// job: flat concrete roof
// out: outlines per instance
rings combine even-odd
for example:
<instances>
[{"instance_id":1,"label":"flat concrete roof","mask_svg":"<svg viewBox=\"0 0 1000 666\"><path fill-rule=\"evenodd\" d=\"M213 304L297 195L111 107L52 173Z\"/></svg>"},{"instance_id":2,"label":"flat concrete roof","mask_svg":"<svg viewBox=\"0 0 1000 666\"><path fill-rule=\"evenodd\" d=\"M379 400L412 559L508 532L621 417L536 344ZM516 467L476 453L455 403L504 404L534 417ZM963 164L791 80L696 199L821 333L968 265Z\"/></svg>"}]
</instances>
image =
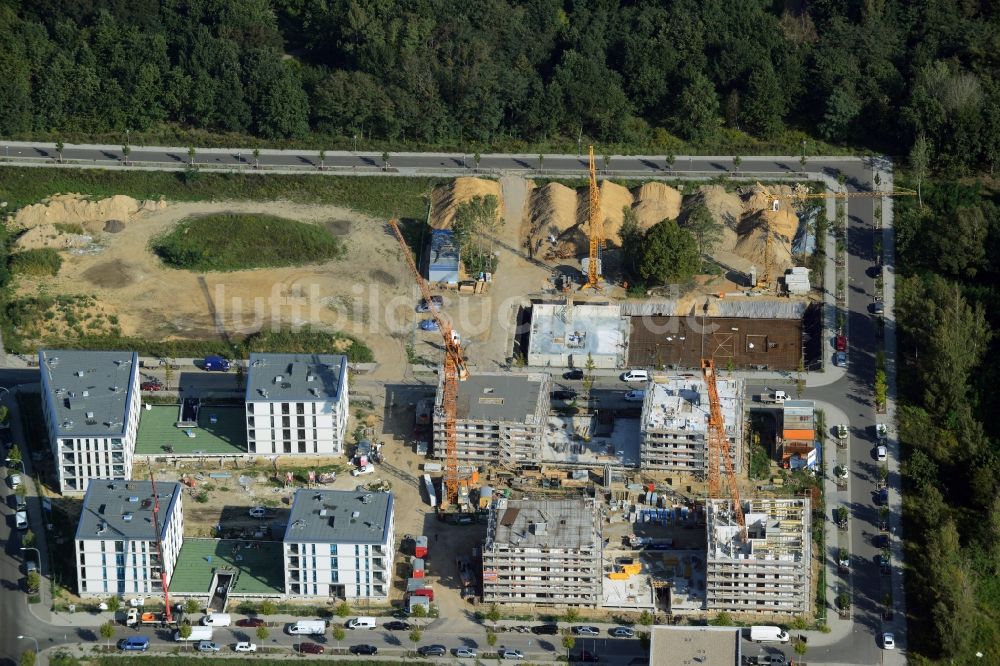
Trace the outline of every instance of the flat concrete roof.
<instances>
[{"instance_id":1,"label":"flat concrete roof","mask_svg":"<svg viewBox=\"0 0 1000 666\"><path fill-rule=\"evenodd\" d=\"M647 387L647 396L644 402L642 420L644 428L648 430L685 431L702 434L706 432L710 407L707 386L703 378L696 375L662 377L654 376L653 380ZM734 431L742 415L740 400L742 392L739 379L720 378L716 381L723 418L728 432Z\"/></svg>"},{"instance_id":2,"label":"flat concrete roof","mask_svg":"<svg viewBox=\"0 0 1000 666\"><path fill-rule=\"evenodd\" d=\"M153 517L153 500L152 485L150 481L135 481L92 479L84 498L75 539L81 540L140 540L151 541L156 539ZM175 510L180 497L181 487L179 483L161 482L156 488L159 499L159 512L158 517L162 539L171 514Z\"/></svg>"},{"instance_id":3,"label":"flat concrete roof","mask_svg":"<svg viewBox=\"0 0 1000 666\"><path fill-rule=\"evenodd\" d=\"M465 381L459 382L456 415L458 420L514 422L519 423L537 423L541 415L536 413L541 393L545 384L546 376L540 373L522 374L499 374L477 373L472 375ZM441 398L440 389L438 395L438 403Z\"/></svg>"},{"instance_id":4,"label":"flat concrete roof","mask_svg":"<svg viewBox=\"0 0 1000 666\"><path fill-rule=\"evenodd\" d=\"M202 405L198 412L198 426L181 428L176 427L180 414L180 405L150 405L148 409L144 407L141 411L135 449L136 455L238 455L245 455L247 451L245 409L241 407ZM187 436L188 429L194 434L194 438Z\"/></svg>"},{"instance_id":5,"label":"flat concrete roof","mask_svg":"<svg viewBox=\"0 0 1000 666\"><path fill-rule=\"evenodd\" d=\"M345 388L347 373L347 357L343 355L313 354L250 353L246 383L246 402L336 402Z\"/></svg>"},{"instance_id":6,"label":"flat concrete roof","mask_svg":"<svg viewBox=\"0 0 1000 666\"><path fill-rule=\"evenodd\" d=\"M133 376L138 370L138 354L134 352L117 351L43 350L39 352L39 370L45 375L50 394L45 398L53 408L58 437L76 438L83 437L112 437L124 435L127 422Z\"/></svg>"},{"instance_id":7,"label":"flat concrete roof","mask_svg":"<svg viewBox=\"0 0 1000 666\"><path fill-rule=\"evenodd\" d=\"M295 492L291 513L284 537L284 542L312 543L379 544L386 542L388 533L392 528L393 494L384 492L315 490L302 489Z\"/></svg>"},{"instance_id":8,"label":"flat concrete roof","mask_svg":"<svg viewBox=\"0 0 1000 666\"><path fill-rule=\"evenodd\" d=\"M723 499L708 499L706 505L708 547L707 555L710 560L738 560L743 563L754 560L794 563L800 563L809 550L810 528L810 500L802 498L755 498L743 502L744 515L748 536L746 543L737 537L740 529L731 510L732 501Z\"/></svg>"},{"instance_id":9,"label":"flat concrete roof","mask_svg":"<svg viewBox=\"0 0 1000 666\"><path fill-rule=\"evenodd\" d=\"M707 626L700 627L654 626L650 632L650 666L678 666L682 665L729 666L739 666L742 658L740 628Z\"/></svg>"},{"instance_id":10,"label":"flat concrete roof","mask_svg":"<svg viewBox=\"0 0 1000 666\"><path fill-rule=\"evenodd\" d=\"M273 541L253 541L198 538L185 538L178 557L169 585L171 593L205 595L213 593L211 588L215 569L227 568L237 572L231 591L234 595L260 595L279 596L284 594L284 562L281 543Z\"/></svg>"},{"instance_id":11,"label":"flat concrete roof","mask_svg":"<svg viewBox=\"0 0 1000 666\"><path fill-rule=\"evenodd\" d=\"M596 515L594 499L570 499L566 500L542 499L503 500L497 500L491 522L491 529L487 535L487 549L497 545L505 545L517 548L530 548L580 550L599 550L601 546L595 525Z\"/></svg>"},{"instance_id":12,"label":"flat concrete roof","mask_svg":"<svg viewBox=\"0 0 1000 666\"><path fill-rule=\"evenodd\" d=\"M537 303L532 305L531 329L529 339L529 354L574 354L585 358L588 353L597 356L613 355L618 357L624 353L624 345L628 332L629 320L622 316L620 305L564 304L551 304Z\"/></svg>"}]
</instances>

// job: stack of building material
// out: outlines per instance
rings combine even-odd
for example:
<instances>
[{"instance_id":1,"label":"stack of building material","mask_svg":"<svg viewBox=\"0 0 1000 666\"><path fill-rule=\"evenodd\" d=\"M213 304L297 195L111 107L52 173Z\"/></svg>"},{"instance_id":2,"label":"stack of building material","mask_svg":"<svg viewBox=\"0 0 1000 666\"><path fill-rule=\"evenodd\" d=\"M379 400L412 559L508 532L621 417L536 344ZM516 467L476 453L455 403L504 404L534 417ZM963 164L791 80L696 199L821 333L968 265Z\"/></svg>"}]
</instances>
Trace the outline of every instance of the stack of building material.
<instances>
[{"instance_id":1,"label":"stack of building material","mask_svg":"<svg viewBox=\"0 0 1000 666\"><path fill-rule=\"evenodd\" d=\"M786 289L789 295L802 295L807 294L810 290L809 269L802 267L793 267L786 272L784 278Z\"/></svg>"}]
</instances>

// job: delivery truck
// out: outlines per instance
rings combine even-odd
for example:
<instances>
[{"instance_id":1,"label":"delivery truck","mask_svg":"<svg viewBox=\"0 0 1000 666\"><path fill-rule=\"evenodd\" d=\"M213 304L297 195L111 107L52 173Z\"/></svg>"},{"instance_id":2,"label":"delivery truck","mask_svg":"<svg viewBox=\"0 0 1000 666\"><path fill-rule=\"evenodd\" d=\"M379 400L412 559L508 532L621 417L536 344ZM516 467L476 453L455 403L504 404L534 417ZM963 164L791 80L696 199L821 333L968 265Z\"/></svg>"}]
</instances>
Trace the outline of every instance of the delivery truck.
<instances>
[{"instance_id":1,"label":"delivery truck","mask_svg":"<svg viewBox=\"0 0 1000 666\"><path fill-rule=\"evenodd\" d=\"M187 638L183 638L179 630L174 633L174 640L180 642L187 641L185 642L200 641L211 641L213 637L213 628L209 626L202 626L192 625L190 634Z\"/></svg>"},{"instance_id":2,"label":"delivery truck","mask_svg":"<svg viewBox=\"0 0 1000 666\"><path fill-rule=\"evenodd\" d=\"M788 632L784 631L779 627L766 625L756 625L750 627L750 640L757 643L772 642L788 643L790 639Z\"/></svg>"}]
</instances>

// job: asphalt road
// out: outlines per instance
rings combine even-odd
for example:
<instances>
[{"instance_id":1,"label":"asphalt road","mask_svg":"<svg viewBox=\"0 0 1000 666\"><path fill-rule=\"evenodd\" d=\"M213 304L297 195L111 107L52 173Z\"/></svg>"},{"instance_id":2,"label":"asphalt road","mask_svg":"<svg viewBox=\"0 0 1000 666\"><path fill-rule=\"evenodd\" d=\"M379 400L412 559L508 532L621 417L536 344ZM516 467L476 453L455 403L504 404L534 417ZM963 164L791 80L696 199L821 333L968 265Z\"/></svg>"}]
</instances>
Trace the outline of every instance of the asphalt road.
<instances>
[{"instance_id":1,"label":"asphalt road","mask_svg":"<svg viewBox=\"0 0 1000 666\"><path fill-rule=\"evenodd\" d=\"M851 428L851 497L853 572L854 633L836 644L809 649L809 661L868 664L881 661L877 638L883 632L880 616L883 594L888 588L888 579L880 575L873 538L877 513L874 501L877 466L871 455L875 417L871 395L878 341L874 320L868 312L875 280L866 273L874 258L873 215L875 200L857 199L849 202L848 261L848 370L843 379L826 386L809 389L804 396L831 403L849 415ZM680 157L668 171L662 157L613 156L610 163L611 174L641 177L676 175L708 175L731 172L741 175L794 175L803 169L796 158L744 158L738 171L729 157ZM22 592L7 584L0 591L0 636L9 656L15 643L14 634L27 632L55 642L65 631L42 624L24 611ZM458 175L475 171L471 156L456 154L411 154L391 156L389 171L398 174L439 173ZM854 159L811 158L805 169L832 177L844 174L849 191L871 190L871 162ZM66 146L62 158L78 162L76 166L113 166L122 164L120 147ZM151 168L181 168L187 161L186 149L132 147L129 160ZM258 165L263 169L318 169L318 155L308 151L262 151ZM383 167L380 154L328 153L324 166L335 173L378 171ZM52 164L57 157L53 146L0 143L1 155L11 162ZM224 168L253 169L254 160L249 150L204 150L197 151L196 163ZM483 171L498 172L538 171L538 156L483 155L478 168ZM586 157L546 155L544 172L586 173ZM37 373L26 371L0 372L0 386L37 380ZM8 540L0 566L5 581L11 581L16 567ZM202 385L202 381L225 383L223 376L197 372L201 377L188 386ZM612 387L601 381L595 394ZM898 488L900 480L890 478L890 486Z\"/></svg>"}]
</instances>

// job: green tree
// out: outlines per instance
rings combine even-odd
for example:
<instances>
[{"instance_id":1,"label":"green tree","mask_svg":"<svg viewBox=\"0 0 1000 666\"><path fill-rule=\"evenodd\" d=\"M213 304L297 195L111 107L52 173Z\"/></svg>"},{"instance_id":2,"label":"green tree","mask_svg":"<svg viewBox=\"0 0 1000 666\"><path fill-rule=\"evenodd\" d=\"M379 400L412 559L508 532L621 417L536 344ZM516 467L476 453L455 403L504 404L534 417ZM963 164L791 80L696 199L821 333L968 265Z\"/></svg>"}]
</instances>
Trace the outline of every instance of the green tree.
<instances>
[{"instance_id":1,"label":"green tree","mask_svg":"<svg viewBox=\"0 0 1000 666\"><path fill-rule=\"evenodd\" d=\"M339 617L343 618L349 616L351 613L351 609L348 603L345 601L338 604L335 610L335 614Z\"/></svg>"},{"instance_id":2,"label":"green tree","mask_svg":"<svg viewBox=\"0 0 1000 666\"><path fill-rule=\"evenodd\" d=\"M36 666L37 662L37 655L33 649L29 649L22 652L19 662L19 666Z\"/></svg>"},{"instance_id":3,"label":"green tree","mask_svg":"<svg viewBox=\"0 0 1000 666\"><path fill-rule=\"evenodd\" d=\"M387 171L390 165L389 162L390 158L390 154L387 152L383 152L381 157L383 164L383 171Z\"/></svg>"},{"instance_id":4,"label":"green tree","mask_svg":"<svg viewBox=\"0 0 1000 666\"><path fill-rule=\"evenodd\" d=\"M185 601L184 609L187 614L192 614L196 613L201 610L201 605L198 599L190 598Z\"/></svg>"},{"instance_id":5,"label":"green tree","mask_svg":"<svg viewBox=\"0 0 1000 666\"><path fill-rule=\"evenodd\" d=\"M4 424L8 423L9 419L9 408L4 405L0 405L0 424Z\"/></svg>"},{"instance_id":6,"label":"green tree","mask_svg":"<svg viewBox=\"0 0 1000 666\"><path fill-rule=\"evenodd\" d=\"M805 655L808 649L808 645L806 642L799 639L795 639L793 646L795 653L801 657Z\"/></svg>"},{"instance_id":7,"label":"green tree","mask_svg":"<svg viewBox=\"0 0 1000 666\"><path fill-rule=\"evenodd\" d=\"M760 66L754 67L749 77L747 91L742 104L742 117L749 132L765 139L770 139L779 135L784 129L785 104L788 96L769 61L765 59Z\"/></svg>"},{"instance_id":8,"label":"green tree","mask_svg":"<svg viewBox=\"0 0 1000 666\"><path fill-rule=\"evenodd\" d=\"M644 240L644 235L637 216L633 208L626 205L623 209L623 221L619 232L619 236L626 273L631 276L636 276L638 272L638 263L641 256Z\"/></svg>"},{"instance_id":9,"label":"green tree","mask_svg":"<svg viewBox=\"0 0 1000 666\"><path fill-rule=\"evenodd\" d=\"M708 623L715 626L733 626L734 624L733 620L729 613L721 611Z\"/></svg>"},{"instance_id":10,"label":"green tree","mask_svg":"<svg viewBox=\"0 0 1000 666\"><path fill-rule=\"evenodd\" d=\"M10 460L13 465L20 465L23 461L22 455L19 444L13 444L9 450L7 456Z\"/></svg>"},{"instance_id":11,"label":"green tree","mask_svg":"<svg viewBox=\"0 0 1000 666\"><path fill-rule=\"evenodd\" d=\"M259 148L254 148L252 153L254 160L254 167L255 169L259 168L259 164L260 150Z\"/></svg>"},{"instance_id":12,"label":"green tree","mask_svg":"<svg viewBox=\"0 0 1000 666\"><path fill-rule=\"evenodd\" d=\"M36 536L32 530L29 529L24 532L22 539L22 544L26 547L34 547L36 544Z\"/></svg>"},{"instance_id":13,"label":"green tree","mask_svg":"<svg viewBox=\"0 0 1000 666\"><path fill-rule=\"evenodd\" d=\"M638 623L643 626L649 626L653 624L654 618L652 614L647 610L643 610L640 614L638 619Z\"/></svg>"},{"instance_id":14,"label":"green tree","mask_svg":"<svg viewBox=\"0 0 1000 666\"><path fill-rule=\"evenodd\" d=\"M41 583L41 576L36 570L31 572L26 575L26 584L28 589L31 594L35 594L39 591Z\"/></svg>"},{"instance_id":15,"label":"green tree","mask_svg":"<svg viewBox=\"0 0 1000 666\"><path fill-rule=\"evenodd\" d=\"M575 607L570 607L566 610L565 617L565 622L575 622L579 619L580 615L579 610Z\"/></svg>"},{"instance_id":16,"label":"green tree","mask_svg":"<svg viewBox=\"0 0 1000 666\"><path fill-rule=\"evenodd\" d=\"M193 146L188 148L187 153L189 160L189 165L194 165L195 163L196 150Z\"/></svg>"},{"instance_id":17,"label":"green tree","mask_svg":"<svg viewBox=\"0 0 1000 666\"><path fill-rule=\"evenodd\" d=\"M338 651L340 648L340 643L344 640L346 636L346 632L343 626L338 625L333 627L332 635L335 641L336 639L338 646Z\"/></svg>"},{"instance_id":18,"label":"green tree","mask_svg":"<svg viewBox=\"0 0 1000 666\"><path fill-rule=\"evenodd\" d=\"M414 646L420 641L422 637L422 633L420 629L415 628L409 632L409 639Z\"/></svg>"},{"instance_id":19,"label":"green tree","mask_svg":"<svg viewBox=\"0 0 1000 666\"><path fill-rule=\"evenodd\" d=\"M881 369L877 369L875 373L874 398L877 409L882 410L885 408L887 399L887 379L885 371Z\"/></svg>"},{"instance_id":20,"label":"green tree","mask_svg":"<svg viewBox=\"0 0 1000 666\"><path fill-rule=\"evenodd\" d=\"M58 157L59 162L62 163L63 161L63 156L64 144L61 140L56 142L55 146Z\"/></svg>"},{"instance_id":21,"label":"green tree","mask_svg":"<svg viewBox=\"0 0 1000 666\"><path fill-rule=\"evenodd\" d=\"M473 156L473 160L475 165L475 171L478 172L480 164L481 158L480 152L476 151Z\"/></svg>"},{"instance_id":22,"label":"green tree","mask_svg":"<svg viewBox=\"0 0 1000 666\"><path fill-rule=\"evenodd\" d=\"M499 606L495 603L490 606L489 610L485 614L485 618L491 622L495 624L498 622L501 617L501 612Z\"/></svg>"},{"instance_id":23,"label":"green tree","mask_svg":"<svg viewBox=\"0 0 1000 666\"><path fill-rule=\"evenodd\" d=\"M319 168L322 171L325 167L326 150L320 150L318 155L320 163Z\"/></svg>"},{"instance_id":24,"label":"green tree","mask_svg":"<svg viewBox=\"0 0 1000 666\"><path fill-rule=\"evenodd\" d=\"M693 206L688 213L683 226L694 236L697 243L698 254L703 256L711 253L715 246L722 238L724 230L724 224L716 219L704 203L700 202Z\"/></svg>"},{"instance_id":25,"label":"green tree","mask_svg":"<svg viewBox=\"0 0 1000 666\"><path fill-rule=\"evenodd\" d=\"M742 163L742 159L738 154L732 158L732 162L734 166L734 170L737 174Z\"/></svg>"},{"instance_id":26,"label":"green tree","mask_svg":"<svg viewBox=\"0 0 1000 666\"><path fill-rule=\"evenodd\" d=\"M494 236L503 224L498 198L492 195L474 197L457 205L452 226L455 239L459 247L463 263L467 272L474 275L480 272L494 272L496 268L496 257L494 253Z\"/></svg>"},{"instance_id":27,"label":"green tree","mask_svg":"<svg viewBox=\"0 0 1000 666\"><path fill-rule=\"evenodd\" d=\"M562 639L562 645L567 652L567 657L574 647L576 640L574 634L565 634Z\"/></svg>"},{"instance_id":28,"label":"green tree","mask_svg":"<svg viewBox=\"0 0 1000 666\"><path fill-rule=\"evenodd\" d=\"M258 608L259 614L265 616L270 615L274 615L277 611L277 606L273 601L265 600L260 603Z\"/></svg>"},{"instance_id":29,"label":"green tree","mask_svg":"<svg viewBox=\"0 0 1000 666\"><path fill-rule=\"evenodd\" d=\"M266 641L269 637L269 631L266 625L262 625L257 628L256 633L256 637L262 642ZM338 627L342 633L344 630Z\"/></svg>"},{"instance_id":30,"label":"green tree","mask_svg":"<svg viewBox=\"0 0 1000 666\"><path fill-rule=\"evenodd\" d=\"M127 166L129 165L129 156L131 152L131 146L125 145L120 149L122 150L123 160L124 165Z\"/></svg>"},{"instance_id":31,"label":"green tree","mask_svg":"<svg viewBox=\"0 0 1000 666\"><path fill-rule=\"evenodd\" d=\"M594 370L596 366L591 353L589 351L585 367L585 372L583 382L584 393L588 401L595 382ZM576 609L571 608L568 612L572 612L577 613Z\"/></svg>"},{"instance_id":32,"label":"green tree","mask_svg":"<svg viewBox=\"0 0 1000 666\"><path fill-rule=\"evenodd\" d=\"M665 170L672 170L674 164L676 160L676 156L672 153L668 153L665 157Z\"/></svg>"},{"instance_id":33,"label":"green tree","mask_svg":"<svg viewBox=\"0 0 1000 666\"><path fill-rule=\"evenodd\" d=\"M719 105L716 89L707 76L699 70L694 70L688 76L679 98L677 131L686 138L695 142L706 142L720 126Z\"/></svg>"},{"instance_id":34,"label":"green tree","mask_svg":"<svg viewBox=\"0 0 1000 666\"><path fill-rule=\"evenodd\" d=\"M173 358L164 358L164 380L165 384L164 386L165 390L170 390L174 372L173 367Z\"/></svg>"},{"instance_id":35,"label":"green tree","mask_svg":"<svg viewBox=\"0 0 1000 666\"><path fill-rule=\"evenodd\" d=\"M192 631L192 627L189 622L185 622L178 626L178 631L180 638L186 641L191 635Z\"/></svg>"},{"instance_id":36,"label":"green tree","mask_svg":"<svg viewBox=\"0 0 1000 666\"><path fill-rule=\"evenodd\" d=\"M541 171L543 170L544 156L545 155L539 154L538 157L538 170Z\"/></svg>"},{"instance_id":37,"label":"green tree","mask_svg":"<svg viewBox=\"0 0 1000 666\"><path fill-rule=\"evenodd\" d=\"M909 154L909 160L910 167L917 184L919 206L923 207L922 196L922 184L927 175L931 160L931 146L923 133L921 133L914 142Z\"/></svg>"},{"instance_id":38,"label":"green tree","mask_svg":"<svg viewBox=\"0 0 1000 666\"><path fill-rule=\"evenodd\" d=\"M100 634L102 638L106 640L109 648L110 648L110 642L111 638L115 636L115 626L113 622L109 621L101 625L99 629Z\"/></svg>"},{"instance_id":39,"label":"green tree","mask_svg":"<svg viewBox=\"0 0 1000 666\"><path fill-rule=\"evenodd\" d=\"M487 643L491 648L495 646L497 642L497 634L491 631L487 631L486 638Z\"/></svg>"},{"instance_id":40,"label":"green tree","mask_svg":"<svg viewBox=\"0 0 1000 666\"><path fill-rule=\"evenodd\" d=\"M645 280L663 284L689 281L701 265L696 242L691 233L679 227L675 220L663 220L647 232L639 268L639 276Z\"/></svg>"},{"instance_id":41,"label":"green tree","mask_svg":"<svg viewBox=\"0 0 1000 666\"><path fill-rule=\"evenodd\" d=\"M415 620L421 620L426 618L428 614L426 608L422 605L417 605L413 610L412 614ZM416 622L416 623L419 628L419 622Z\"/></svg>"}]
</instances>

